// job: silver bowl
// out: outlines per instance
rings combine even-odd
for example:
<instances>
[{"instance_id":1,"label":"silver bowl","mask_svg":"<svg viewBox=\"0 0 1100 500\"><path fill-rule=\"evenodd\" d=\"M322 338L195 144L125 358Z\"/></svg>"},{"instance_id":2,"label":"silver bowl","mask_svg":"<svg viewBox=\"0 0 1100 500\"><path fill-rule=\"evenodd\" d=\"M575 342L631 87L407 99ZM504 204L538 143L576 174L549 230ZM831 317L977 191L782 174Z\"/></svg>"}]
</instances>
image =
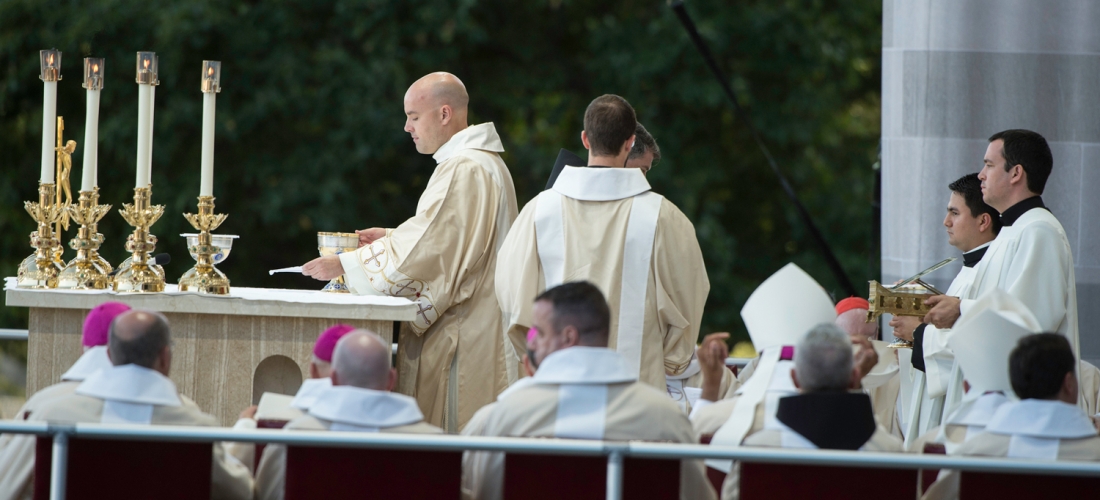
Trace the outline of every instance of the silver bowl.
<instances>
[{"instance_id":1,"label":"silver bowl","mask_svg":"<svg viewBox=\"0 0 1100 500\"><path fill-rule=\"evenodd\" d=\"M219 248L219 252L211 256L214 265L220 264L229 256L234 240L240 237L235 235L211 234L211 244ZM179 236L185 236L190 256L197 261L198 254L191 250L199 244L197 233L183 233Z\"/></svg>"}]
</instances>

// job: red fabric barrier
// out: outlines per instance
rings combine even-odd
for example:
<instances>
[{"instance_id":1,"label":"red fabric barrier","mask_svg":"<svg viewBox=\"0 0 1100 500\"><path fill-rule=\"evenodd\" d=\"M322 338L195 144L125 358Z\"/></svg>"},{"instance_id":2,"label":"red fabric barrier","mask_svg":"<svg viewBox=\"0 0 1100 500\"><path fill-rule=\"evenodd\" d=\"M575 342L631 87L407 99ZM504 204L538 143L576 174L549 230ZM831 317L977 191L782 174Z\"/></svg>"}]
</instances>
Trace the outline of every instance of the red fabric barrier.
<instances>
[{"instance_id":1,"label":"red fabric barrier","mask_svg":"<svg viewBox=\"0 0 1100 500\"><path fill-rule=\"evenodd\" d=\"M1013 474L962 472L960 479L960 500L967 500L997 498L1003 499L1012 498L1024 498L1030 500L1053 499L1060 500L1078 498L1096 498L1100 491L1100 477L1048 476L1025 474Z\"/></svg>"},{"instance_id":2,"label":"red fabric barrier","mask_svg":"<svg viewBox=\"0 0 1100 500\"><path fill-rule=\"evenodd\" d=\"M461 452L411 451L324 447L289 446L287 452L285 500L335 498L459 499L461 492Z\"/></svg>"},{"instance_id":3,"label":"red fabric barrier","mask_svg":"<svg viewBox=\"0 0 1100 500\"><path fill-rule=\"evenodd\" d=\"M505 454L504 499L546 500L557 499L580 500L602 500L606 497L607 477L607 459L603 457L589 457L518 454ZM640 459L628 457L624 460L623 500L642 499L678 499L680 486L680 462L675 460Z\"/></svg>"},{"instance_id":4,"label":"red fabric barrier","mask_svg":"<svg viewBox=\"0 0 1100 500\"><path fill-rule=\"evenodd\" d=\"M282 429L289 421L285 420L259 419L257 422L257 429ZM254 462L252 465L252 469L254 472L258 470L259 463L262 457L263 450L266 446L266 443L255 443Z\"/></svg>"},{"instance_id":5,"label":"red fabric barrier","mask_svg":"<svg viewBox=\"0 0 1100 500\"><path fill-rule=\"evenodd\" d=\"M774 464L741 462L740 487L740 500L801 500L810 498L817 499L874 500L916 498L917 486L917 470L855 468Z\"/></svg>"},{"instance_id":6,"label":"red fabric barrier","mask_svg":"<svg viewBox=\"0 0 1100 500\"><path fill-rule=\"evenodd\" d=\"M155 498L184 500L199 498L209 498L211 490L212 443L187 443L89 439L69 438L66 500L100 499L104 498L123 499ZM34 499L48 499L52 450L50 437L38 437L36 445L35 481Z\"/></svg>"},{"instance_id":7,"label":"red fabric barrier","mask_svg":"<svg viewBox=\"0 0 1100 500\"><path fill-rule=\"evenodd\" d=\"M920 472L921 493L925 492L936 480L941 469L922 469ZM923 453L928 454L934 454L945 455L946 453L945 445L938 443L926 443L923 450Z\"/></svg>"}]
</instances>

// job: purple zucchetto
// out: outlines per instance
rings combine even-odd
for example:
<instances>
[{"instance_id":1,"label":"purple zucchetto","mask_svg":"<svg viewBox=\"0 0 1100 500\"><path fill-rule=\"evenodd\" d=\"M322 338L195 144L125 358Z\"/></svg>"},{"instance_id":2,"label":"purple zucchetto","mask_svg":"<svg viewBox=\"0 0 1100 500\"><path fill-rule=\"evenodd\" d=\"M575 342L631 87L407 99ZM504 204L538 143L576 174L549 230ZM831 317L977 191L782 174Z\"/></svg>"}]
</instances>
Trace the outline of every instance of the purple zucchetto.
<instances>
[{"instance_id":1,"label":"purple zucchetto","mask_svg":"<svg viewBox=\"0 0 1100 500\"><path fill-rule=\"evenodd\" d=\"M109 333L110 325L114 318L132 309L131 307L123 303L117 302L105 302L92 309L88 314L83 324L82 337L82 343L84 347L94 347L108 344Z\"/></svg>"},{"instance_id":2,"label":"purple zucchetto","mask_svg":"<svg viewBox=\"0 0 1100 500\"><path fill-rule=\"evenodd\" d=\"M356 328L345 324L337 324L327 329L318 337L313 350L313 354L319 359L325 362L331 363L334 350L336 345L340 338Z\"/></svg>"}]
</instances>

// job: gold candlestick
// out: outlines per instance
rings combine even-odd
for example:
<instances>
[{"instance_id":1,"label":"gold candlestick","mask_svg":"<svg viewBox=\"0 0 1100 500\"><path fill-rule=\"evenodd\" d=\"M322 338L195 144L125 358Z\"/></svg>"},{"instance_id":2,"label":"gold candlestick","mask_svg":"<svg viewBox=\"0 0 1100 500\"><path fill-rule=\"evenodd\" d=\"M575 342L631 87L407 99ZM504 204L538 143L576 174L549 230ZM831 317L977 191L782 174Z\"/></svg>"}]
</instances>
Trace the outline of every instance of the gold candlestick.
<instances>
[{"instance_id":1,"label":"gold candlestick","mask_svg":"<svg viewBox=\"0 0 1100 500\"><path fill-rule=\"evenodd\" d=\"M197 245L189 246L189 252L194 255L197 263L179 279L179 291L193 291L203 294L228 295L230 288L230 281L222 272L214 267L213 256L220 253L222 249L218 246L213 245L211 231L217 229L227 217L227 214L214 214L214 196L198 196L198 214L185 213L184 216L195 229L199 231Z\"/></svg>"},{"instance_id":2,"label":"gold candlestick","mask_svg":"<svg viewBox=\"0 0 1100 500\"><path fill-rule=\"evenodd\" d=\"M104 240L103 235L97 232L97 223L109 212L111 205L98 205L98 186L91 191L79 191L78 205L68 205L68 212L72 220L81 225L76 237L70 241L70 247L77 251L77 256L64 268L59 276L58 288L87 289L106 289L110 283L109 275L113 267L97 253Z\"/></svg>"},{"instance_id":3,"label":"gold candlestick","mask_svg":"<svg viewBox=\"0 0 1100 500\"><path fill-rule=\"evenodd\" d=\"M155 249L156 237L149 232L150 227L163 215L164 205L150 205L151 184L147 187L135 188L134 204L123 204L120 214L135 229L127 239L126 250L132 253L129 266L120 270L115 276L111 286L115 292L163 292L165 285L164 277L149 262L150 253Z\"/></svg>"},{"instance_id":4,"label":"gold candlestick","mask_svg":"<svg viewBox=\"0 0 1100 500\"><path fill-rule=\"evenodd\" d=\"M17 272L17 286L23 288L44 289L57 287L58 279L63 263L57 258L59 243L53 232L53 224L62 218L66 208L55 203L55 183L41 183L39 190L39 202L25 202L25 209L38 224L38 230L30 234L30 246L37 250L21 263Z\"/></svg>"}]
</instances>

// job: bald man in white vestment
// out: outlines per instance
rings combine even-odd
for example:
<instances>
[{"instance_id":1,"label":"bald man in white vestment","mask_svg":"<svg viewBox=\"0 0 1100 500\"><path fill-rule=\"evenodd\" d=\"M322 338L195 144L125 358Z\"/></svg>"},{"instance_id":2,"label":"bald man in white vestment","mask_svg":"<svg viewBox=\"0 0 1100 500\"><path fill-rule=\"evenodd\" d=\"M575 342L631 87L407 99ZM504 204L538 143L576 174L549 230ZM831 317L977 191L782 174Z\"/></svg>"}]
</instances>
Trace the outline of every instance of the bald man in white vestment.
<instances>
[{"instance_id":1,"label":"bald man in white vestment","mask_svg":"<svg viewBox=\"0 0 1100 500\"><path fill-rule=\"evenodd\" d=\"M492 123L467 126L468 95L462 82L449 73L432 73L415 82L405 94L406 132L410 133L419 153L433 155L437 165L419 201L415 215L394 229L372 228L360 231L360 248L355 252L319 258L303 266L303 273L325 281L343 274L353 294L407 297L417 303L419 309L414 321L404 323L398 339L397 367L399 374L397 392L415 397L428 422L456 433L477 409L490 402L506 386L504 345L500 332L501 312L496 300L494 281L498 252L518 211L512 176L499 154L505 150Z\"/></svg>"},{"instance_id":2,"label":"bald man in white vestment","mask_svg":"<svg viewBox=\"0 0 1100 500\"><path fill-rule=\"evenodd\" d=\"M747 437L743 442L744 446L896 452L903 451L902 442L877 423L869 396L862 392L849 392L859 389L861 384L861 373L855 365L848 335L832 323L824 323L811 329L798 344L795 351L795 369L791 373L793 383L800 393L779 399L775 423ZM723 482L722 499L735 500L739 497L739 463Z\"/></svg>"},{"instance_id":3,"label":"bald man in white vestment","mask_svg":"<svg viewBox=\"0 0 1100 500\"><path fill-rule=\"evenodd\" d=\"M688 444L694 441L688 419L665 393L639 381L626 365L621 355L607 347L610 312L600 291L588 282L571 282L549 289L536 299L533 314L533 327L537 330L535 355L538 368L528 385L497 401L485 421L483 436L548 437L620 441L639 440ZM463 498L502 499L504 458L502 453L468 452L464 463ZM685 500L714 498L715 494L705 476L702 461L682 460L680 470L680 497Z\"/></svg>"},{"instance_id":4,"label":"bald man in white vestment","mask_svg":"<svg viewBox=\"0 0 1100 500\"><path fill-rule=\"evenodd\" d=\"M836 306L837 317L834 323L843 331L848 334L853 344L853 352L858 352L860 344L868 340L874 348L879 360L874 366L861 380L861 388L870 395L876 419L893 436L903 440L903 432L899 407L899 396L901 387L900 370L897 350L889 347L888 343L878 339L878 323L866 321L869 305L868 301L860 297L849 297L838 302Z\"/></svg>"},{"instance_id":5,"label":"bald man in white vestment","mask_svg":"<svg viewBox=\"0 0 1100 500\"><path fill-rule=\"evenodd\" d=\"M1080 359L1074 265L1071 248L1062 225L1044 204L1041 197L1053 168L1053 157L1047 141L1040 134L1026 130L1008 130L992 135L984 157L984 166L979 174L984 201L999 212L1002 228L975 269L973 284L962 297L942 295L925 300L932 308L923 320L939 328L950 328L975 300L993 288L999 288L1018 298L1038 319L1043 331L1059 333L1065 336L1073 346L1076 358Z\"/></svg>"},{"instance_id":6,"label":"bald man in white vestment","mask_svg":"<svg viewBox=\"0 0 1100 500\"><path fill-rule=\"evenodd\" d=\"M97 423L145 425L218 426L216 419L192 406L184 404L174 384L168 377L172 359L169 326L165 317L151 311L133 310L120 315L112 324L108 350L113 367L96 372L84 380L71 395L60 397L44 405L30 416L29 421L47 421L53 423ZM33 498L35 436L19 436L0 452L0 463L18 463L19 467L0 471L0 498ZM249 469L226 453L221 443L212 443L211 499L251 499L253 482ZM19 456L14 462L7 459L9 454Z\"/></svg>"},{"instance_id":7,"label":"bald man in white vestment","mask_svg":"<svg viewBox=\"0 0 1100 500\"><path fill-rule=\"evenodd\" d=\"M1009 359L1009 369L1013 390L1022 400L1006 403L997 408L983 431L958 448L958 455L1013 458L1037 460L1065 460L1100 461L1100 437L1090 418L1077 405L1079 390L1074 372L1076 361L1071 345L1063 334L1044 333L1027 336L1019 340ZM924 498L929 500L954 499L959 497L960 475L958 471L942 471L936 482L925 493Z\"/></svg>"},{"instance_id":8,"label":"bald man in white vestment","mask_svg":"<svg viewBox=\"0 0 1100 500\"><path fill-rule=\"evenodd\" d=\"M443 430L425 422L415 400L409 397L391 392L396 382L396 372L390 365L390 346L377 335L367 330L356 330L339 339L334 353L331 378L333 386L319 395L309 408L307 414L288 423L284 430L441 434ZM287 447L273 444L265 447L256 476L256 500L275 500L284 498Z\"/></svg>"},{"instance_id":9,"label":"bald man in white vestment","mask_svg":"<svg viewBox=\"0 0 1100 500\"><path fill-rule=\"evenodd\" d=\"M616 350L639 380L665 392L667 375L680 375L689 367L710 285L693 225L673 203L653 192L640 169L625 167L635 140L636 122L634 110L621 96L605 95L594 99L585 112L582 142L589 151L588 166L566 166L551 187L525 206L502 247L496 274L497 297L503 314L503 332L512 344L508 366L510 381L520 377L519 360L525 346L525 336L532 323L532 301L540 292L567 281L586 280L596 285L606 296L611 309L610 347Z\"/></svg>"}]
</instances>

